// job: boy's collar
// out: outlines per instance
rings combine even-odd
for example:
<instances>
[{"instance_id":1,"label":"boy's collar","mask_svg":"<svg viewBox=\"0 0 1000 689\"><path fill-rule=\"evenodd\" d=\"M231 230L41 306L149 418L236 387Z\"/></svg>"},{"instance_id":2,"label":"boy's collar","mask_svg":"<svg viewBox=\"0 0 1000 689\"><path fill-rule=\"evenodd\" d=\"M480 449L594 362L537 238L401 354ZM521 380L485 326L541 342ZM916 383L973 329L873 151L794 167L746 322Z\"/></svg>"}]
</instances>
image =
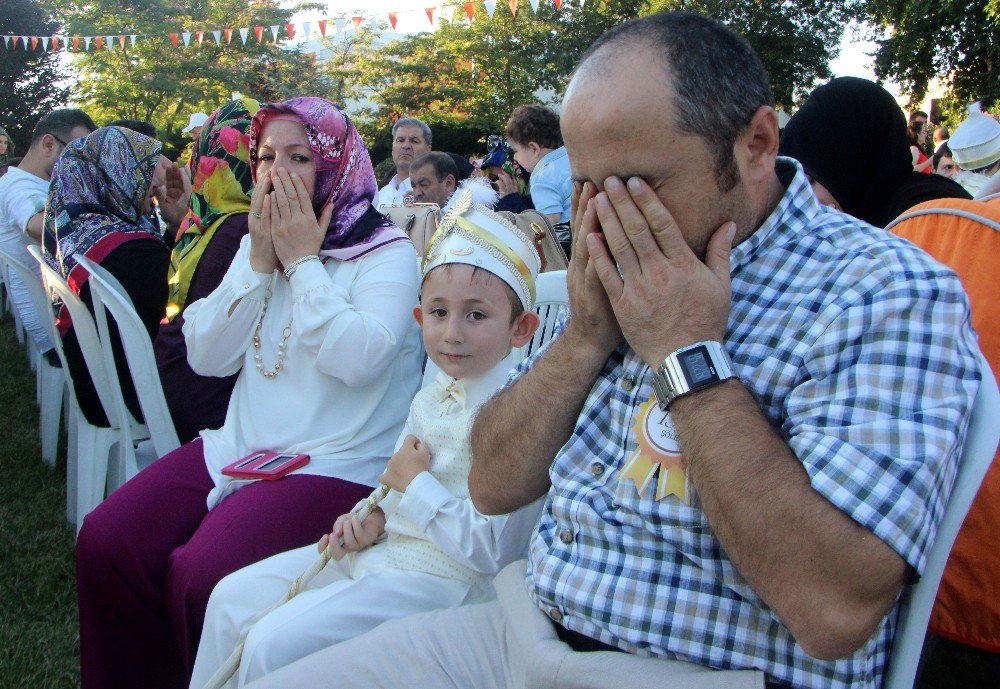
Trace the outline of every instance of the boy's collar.
<instances>
[{"instance_id":1,"label":"boy's collar","mask_svg":"<svg viewBox=\"0 0 1000 689\"><path fill-rule=\"evenodd\" d=\"M466 409L471 409L479 406L489 399L505 384L512 369L518 364L518 360L513 349L505 358L485 373L474 377L456 380L442 371L438 372L435 382L442 391L454 383L458 385L464 392Z\"/></svg>"}]
</instances>

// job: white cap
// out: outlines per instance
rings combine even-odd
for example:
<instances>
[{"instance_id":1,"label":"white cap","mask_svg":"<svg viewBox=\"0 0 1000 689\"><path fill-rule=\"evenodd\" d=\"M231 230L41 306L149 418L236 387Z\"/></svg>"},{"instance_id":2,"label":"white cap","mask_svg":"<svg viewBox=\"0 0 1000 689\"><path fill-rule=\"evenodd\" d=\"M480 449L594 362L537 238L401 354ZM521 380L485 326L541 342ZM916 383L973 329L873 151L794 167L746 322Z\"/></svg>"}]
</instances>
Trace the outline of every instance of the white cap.
<instances>
[{"instance_id":1,"label":"white cap","mask_svg":"<svg viewBox=\"0 0 1000 689\"><path fill-rule=\"evenodd\" d=\"M970 116L958 126L948 141L955 162L964 170L976 170L990 165L1000 160L1000 122L980 110L980 103L975 103L969 107Z\"/></svg>"},{"instance_id":2,"label":"white cap","mask_svg":"<svg viewBox=\"0 0 1000 689\"><path fill-rule=\"evenodd\" d=\"M203 126L208 121L208 115L199 112L197 113L193 113L190 117L188 125L182 130L183 133L187 133L192 131L196 128Z\"/></svg>"},{"instance_id":3,"label":"white cap","mask_svg":"<svg viewBox=\"0 0 1000 689\"><path fill-rule=\"evenodd\" d=\"M540 258L532 241L512 223L480 204L474 202L471 190L467 189L456 194L457 198L445 215L427 246L422 269L424 277L433 269L445 264L460 263L479 267L497 276L512 288L526 311L533 307L535 299L535 283L540 267Z\"/></svg>"}]
</instances>

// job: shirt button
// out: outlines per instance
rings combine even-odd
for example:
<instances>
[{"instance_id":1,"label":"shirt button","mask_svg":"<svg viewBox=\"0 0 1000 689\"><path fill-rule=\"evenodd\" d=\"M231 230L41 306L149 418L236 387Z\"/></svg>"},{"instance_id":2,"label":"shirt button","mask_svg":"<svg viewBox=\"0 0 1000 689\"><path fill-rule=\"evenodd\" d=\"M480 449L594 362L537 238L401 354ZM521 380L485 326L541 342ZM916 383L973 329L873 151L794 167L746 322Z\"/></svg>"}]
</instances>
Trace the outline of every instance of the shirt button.
<instances>
[{"instance_id":1,"label":"shirt button","mask_svg":"<svg viewBox=\"0 0 1000 689\"><path fill-rule=\"evenodd\" d=\"M563 618L563 614L561 612L558 608L552 607L548 612L550 619L557 623L561 622Z\"/></svg>"},{"instance_id":2,"label":"shirt button","mask_svg":"<svg viewBox=\"0 0 1000 689\"><path fill-rule=\"evenodd\" d=\"M605 469L604 465L600 462L595 462L590 465L590 470L591 474L595 477L599 477L603 475Z\"/></svg>"},{"instance_id":3,"label":"shirt button","mask_svg":"<svg viewBox=\"0 0 1000 689\"><path fill-rule=\"evenodd\" d=\"M619 380L619 384L622 390L627 393L632 391L634 387L634 382L631 378L625 377L621 377Z\"/></svg>"},{"instance_id":4,"label":"shirt button","mask_svg":"<svg viewBox=\"0 0 1000 689\"><path fill-rule=\"evenodd\" d=\"M250 283L246 283L243 288L249 290L251 287Z\"/></svg>"},{"instance_id":5,"label":"shirt button","mask_svg":"<svg viewBox=\"0 0 1000 689\"><path fill-rule=\"evenodd\" d=\"M564 530L560 532L559 537L562 543L569 544L573 542L574 538L572 532L568 530Z\"/></svg>"}]
</instances>

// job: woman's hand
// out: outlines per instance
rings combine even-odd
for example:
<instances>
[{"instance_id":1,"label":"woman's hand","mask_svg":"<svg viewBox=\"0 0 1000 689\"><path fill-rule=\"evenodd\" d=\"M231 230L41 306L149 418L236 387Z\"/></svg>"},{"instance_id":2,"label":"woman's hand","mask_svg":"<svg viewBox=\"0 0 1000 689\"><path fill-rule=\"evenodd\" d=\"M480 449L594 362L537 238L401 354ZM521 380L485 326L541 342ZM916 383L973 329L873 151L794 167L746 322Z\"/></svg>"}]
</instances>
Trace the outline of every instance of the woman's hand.
<instances>
[{"instance_id":1,"label":"woman's hand","mask_svg":"<svg viewBox=\"0 0 1000 689\"><path fill-rule=\"evenodd\" d=\"M416 476L429 469L430 459L430 451L427 445L412 435L408 435L399 450L390 458L385 472L377 480L402 494Z\"/></svg>"},{"instance_id":2,"label":"woman's hand","mask_svg":"<svg viewBox=\"0 0 1000 689\"><path fill-rule=\"evenodd\" d=\"M299 258L309 255L318 255L328 228L332 214L332 207L329 203L323 210L318 221L312 208L312 201L299 175L278 167L271 175L273 190L270 195L271 238L277 258L286 266Z\"/></svg>"},{"instance_id":3,"label":"woman's hand","mask_svg":"<svg viewBox=\"0 0 1000 689\"><path fill-rule=\"evenodd\" d=\"M190 176L186 167L180 166L161 156L158 166L161 170L162 176L154 176L154 188L153 195L156 199L161 216L166 222L171 231L175 231L180 225L187 212L191 191L191 183Z\"/></svg>"},{"instance_id":4,"label":"woman's hand","mask_svg":"<svg viewBox=\"0 0 1000 689\"><path fill-rule=\"evenodd\" d=\"M252 193L250 213L248 219L249 232L251 239L250 260L252 268L255 272L269 274L276 270L278 260L275 253L271 237L271 208L268 195L271 190L271 171L267 170L261 175Z\"/></svg>"},{"instance_id":5,"label":"woman's hand","mask_svg":"<svg viewBox=\"0 0 1000 689\"><path fill-rule=\"evenodd\" d=\"M339 560L349 553L358 552L370 546L384 531L386 519L384 511L376 507L363 523L359 523L350 513L342 515L337 519L331 533L322 537L317 545L320 553L324 552L329 545L333 559Z\"/></svg>"},{"instance_id":6,"label":"woman's hand","mask_svg":"<svg viewBox=\"0 0 1000 689\"><path fill-rule=\"evenodd\" d=\"M496 174L497 178L495 184L495 188L501 198L518 191L518 187L517 183L511 175L506 170L500 169Z\"/></svg>"}]
</instances>

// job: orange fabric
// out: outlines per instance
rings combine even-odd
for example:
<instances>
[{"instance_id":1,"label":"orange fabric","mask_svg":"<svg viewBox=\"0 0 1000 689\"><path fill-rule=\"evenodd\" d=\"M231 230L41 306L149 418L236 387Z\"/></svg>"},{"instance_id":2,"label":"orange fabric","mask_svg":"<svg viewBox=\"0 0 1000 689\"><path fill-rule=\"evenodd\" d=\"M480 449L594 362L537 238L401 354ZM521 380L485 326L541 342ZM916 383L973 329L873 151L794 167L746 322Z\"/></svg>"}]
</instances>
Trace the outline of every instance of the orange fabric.
<instances>
[{"instance_id":1,"label":"orange fabric","mask_svg":"<svg viewBox=\"0 0 1000 689\"><path fill-rule=\"evenodd\" d=\"M1000 464L995 457L953 547L938 593L929 626L937 634L994 652L1000 652ZM979 336L980 346L994 373L1000 379L1000 297L997 287L1000 276L1000 232L970 219L938 214L933 214L906 220L890 230L915 243L958 274L969 296L972 308L973 324ZM957 199L942 199L914 206L907 213L926 208L953 208L966 210L1000 223L1000 199L984 203Z\"/></svg>"}]
</instances>

